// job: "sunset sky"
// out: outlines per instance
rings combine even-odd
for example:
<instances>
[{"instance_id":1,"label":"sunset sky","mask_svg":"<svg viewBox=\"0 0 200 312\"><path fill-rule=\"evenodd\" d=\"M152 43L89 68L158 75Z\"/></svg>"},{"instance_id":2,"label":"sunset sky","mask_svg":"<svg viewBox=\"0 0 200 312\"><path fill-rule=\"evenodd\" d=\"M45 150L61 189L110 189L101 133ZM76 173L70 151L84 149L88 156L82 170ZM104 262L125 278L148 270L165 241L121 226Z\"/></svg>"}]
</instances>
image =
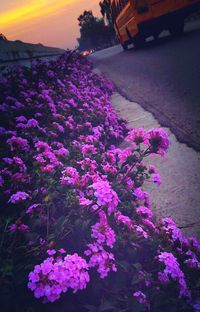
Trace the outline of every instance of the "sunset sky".
<instances>
[{"instance_id":1,"label":"sunset sky","mask_svg":"<svg viewBox=\"0 0 200 312\"><path fill-rule=\"evenodd\" d=\"M0 11L0 34L1 32L10 40L14 40L19 39L26 42L41 43L45 45L66 48L74 48L77 44L76 38L79 38L79 30L77 18L84 10L92 10L95 16L100 16L99 4L99 0L27 0L1 0Z\"/></svg>"}]
</instances>

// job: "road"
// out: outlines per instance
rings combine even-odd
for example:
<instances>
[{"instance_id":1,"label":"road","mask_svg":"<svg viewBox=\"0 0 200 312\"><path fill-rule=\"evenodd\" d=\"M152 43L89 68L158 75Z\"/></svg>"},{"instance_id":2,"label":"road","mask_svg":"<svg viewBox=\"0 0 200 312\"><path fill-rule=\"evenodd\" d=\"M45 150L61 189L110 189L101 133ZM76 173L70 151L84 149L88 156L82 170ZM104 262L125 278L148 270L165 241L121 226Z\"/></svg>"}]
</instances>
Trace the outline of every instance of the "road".
<instances>
[{"instance_id":1,"label":"road","mask_svg":"<svg viewBox=\"0 0 200 312\"><path fill-rule=\"evenodd\" d=\"M127 98L138 103L145 109L152 113L162 126L169 127L179 141L185 143L200 152L200 20L186 24L185 29L185 34L178 38L172 38L166 33L156 42L152 41L148 41L145 47L138 50L132 47L128 52L123 52L121 46L117 46L101 51L97 52L90 56L90 60L94 62L95 67L99 68L109 78L113 81L119 92Z\"/></svg>"}]
</instances>

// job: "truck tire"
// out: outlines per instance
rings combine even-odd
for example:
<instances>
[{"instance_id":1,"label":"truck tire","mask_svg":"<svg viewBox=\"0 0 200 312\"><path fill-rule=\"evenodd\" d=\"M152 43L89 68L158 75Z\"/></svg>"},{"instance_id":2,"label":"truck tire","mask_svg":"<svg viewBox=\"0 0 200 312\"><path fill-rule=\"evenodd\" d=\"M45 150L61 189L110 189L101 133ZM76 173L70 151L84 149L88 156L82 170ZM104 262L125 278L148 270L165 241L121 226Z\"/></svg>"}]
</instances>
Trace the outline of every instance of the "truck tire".
<instances>
[{"instance_id":1,"label":"truck tire","mask_svg":"<svg viewBox=\"0 0 200 312\"><path fill-rule=\"evenodd\" d=\"M122 43L121 44L121 45L124 51L127 51L128 50L128 46L126 42Z\"/></svg>"},{"instance_id":2,"label":"truck tire","mask_svg":"<svg viewBox=\"0 0 200 312\"><path fill-rule=\"evenodd\" d=\"M133 41L135 48L140 48L144 46L145 42L145 37L138 33L133 39Z\"/></svg>"},{"instance_id":3,"label":"truck tire","mask_svg":"<svg viewBox=\"0 0 200 312\"><path fill-rule=\"evenodd\" d=\"M173 21L169 28L169 31L172 36L179 36L183 34L184 30L184 19L178 19L177 21Z\"/></svg>"}]
</instances>

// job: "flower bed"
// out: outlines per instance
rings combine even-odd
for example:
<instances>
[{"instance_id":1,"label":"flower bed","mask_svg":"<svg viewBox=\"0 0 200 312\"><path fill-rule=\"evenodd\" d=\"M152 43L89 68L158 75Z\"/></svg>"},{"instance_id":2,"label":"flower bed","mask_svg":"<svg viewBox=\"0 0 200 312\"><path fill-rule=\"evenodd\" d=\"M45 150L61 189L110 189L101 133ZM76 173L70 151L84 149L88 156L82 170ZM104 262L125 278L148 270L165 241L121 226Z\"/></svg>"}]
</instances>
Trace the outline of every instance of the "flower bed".
<instances>
[{"instance_id":1,"label":"flower bed","mask_svg":"<svg viewBox=\"0 0 200 312\"><path fill-rule=\"evenodd\" d=\"M65 311L199 311L200 298L198 294L200 286L199 272L200 268L200 246L195 238L185 238L170 217L157 222L151 210L149 194L143 190L143 184L147 180L160 186L160 178L154 166L146 166L144 160L150 155L164 156L170 144L167 134L161 129L154 129L147 131L140 129L127 129L125 121L119 118L109 103L112 90L111 83L93 72L90 64L76 53L68 52L56 61L48 62L34 61L31 68L19 68L0 81L1 103L1 167L0 175L1 197L1 259L0 282L3 290L1 296L5 311L24 311L31 310ZM128 147L120 150L119 144L125 137Z\"/></svg>"}]
</instances>

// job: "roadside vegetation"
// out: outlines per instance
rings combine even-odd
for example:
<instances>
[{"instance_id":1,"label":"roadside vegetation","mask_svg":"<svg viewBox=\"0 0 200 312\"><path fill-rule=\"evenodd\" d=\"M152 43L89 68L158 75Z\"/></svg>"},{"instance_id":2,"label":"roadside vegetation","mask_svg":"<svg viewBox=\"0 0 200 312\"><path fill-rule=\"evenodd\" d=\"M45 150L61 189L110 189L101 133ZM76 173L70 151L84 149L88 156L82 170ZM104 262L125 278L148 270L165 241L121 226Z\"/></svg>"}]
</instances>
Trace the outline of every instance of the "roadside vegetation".
<instances>
[{"instance_id":1,"label":"roadside vegetation","mask_svg":"<svg viewBox=\"0 0 200 312\"><path fill-rule=\"evenodd\" d=\"M77 53L69 51L56 60L48 62L38 60L33 62L31 68L18 68L0 80L1 101L0 108L1 123L0 132L1 140L0 185L1 189L0 224L1 237L0 246L0 267L1 303L2 311L83 311L100 312L105 311L128 312L151 311L155 312L200 311L200 300L199 296L200 284L200 243L193 237L185 238L170 217L157 221L151 209L150 195L144 189L144 182L154 183L157 188L161 183L159 174L154 166L144 164L147 157L164 157L170 146L168 135L161 129L128 129L125 121L119 118L110 103L113 86L104 77L93 72L91 64ZM119 145L124 139L127 147L122 149Z\"/></svg>"},{"instance_id":2,"label":"roadside vegetation","mask_svg":"<svg viewBox=\"0 0 200 312\"><path fill-rule=\"evenodd\" d=\"M87 50L97 50L105 48L111 46L117 42L116 39L115 32L113 26L109 24L107 25L106 26L103 18L98 18L93 15L92 11L84 11L78 18L79 25L80 29L80 38L76 39L78 40L79 48L80 51Z\"/></svg>"}]
</instances>

